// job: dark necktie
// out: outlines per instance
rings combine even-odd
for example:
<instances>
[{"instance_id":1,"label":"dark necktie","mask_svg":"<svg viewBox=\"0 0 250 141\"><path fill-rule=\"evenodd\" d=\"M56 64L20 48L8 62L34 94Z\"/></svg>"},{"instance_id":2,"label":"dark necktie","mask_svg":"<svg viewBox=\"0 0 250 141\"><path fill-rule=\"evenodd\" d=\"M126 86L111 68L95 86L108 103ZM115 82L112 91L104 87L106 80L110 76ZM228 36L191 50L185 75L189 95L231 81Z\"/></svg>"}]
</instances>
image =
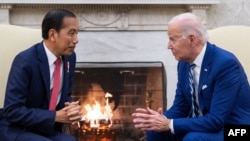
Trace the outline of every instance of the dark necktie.
<instances>
[{"instance_id":1,"label":"dark necktie","mask_svg":"<svg viewBox=\"0 0 250 141\"><path fill-rule=\"evenodd\" d=\"M50 101L49 110L54 110L56 109L57 99L59 93L60 87L60 68L61 62L60 58L56 58L58 59L53 63L55 64L55 68L53 76L53 85Z\"/></svg>"},{"instance_id":2,"label":"dark necktie","mask_svg":"<svg viewBox=\"0 0 250 141\"><path fill-rule=\"evenodd\" d=\"M189 81L190 93L192 97L192 117L196 117L199 115L199 111L198 113L199 109L198 104L196 100L196 94L195 90L197 89L195 89L194 72L195 64L191 64L190 66L189 75Z\"/></svg>"}]
</instances>

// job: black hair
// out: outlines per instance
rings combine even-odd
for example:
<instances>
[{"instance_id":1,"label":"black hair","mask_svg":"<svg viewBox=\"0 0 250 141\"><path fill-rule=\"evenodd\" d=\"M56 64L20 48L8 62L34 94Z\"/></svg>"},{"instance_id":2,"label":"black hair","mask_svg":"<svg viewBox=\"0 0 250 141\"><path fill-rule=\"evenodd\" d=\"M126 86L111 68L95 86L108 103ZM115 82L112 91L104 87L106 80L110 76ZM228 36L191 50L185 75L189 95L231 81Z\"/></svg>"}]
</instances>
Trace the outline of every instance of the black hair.
<instances>
[{"instance_id":1,"label":"black hair","mask_svg":"<svg viewBox=\"0 0 250 141\"><path fill-rule=\"evenodd\" d=\"M63 25L63 19L66 17L71 17L76 18L76 15L70 11L69 11L65 9L52 9L54 10L50 10L45 16L42 22L42 35L43 39L48 39L48 31L51 29L53 29L57 31L58 32L59 32Z\"/></svg>"}]
</instances>

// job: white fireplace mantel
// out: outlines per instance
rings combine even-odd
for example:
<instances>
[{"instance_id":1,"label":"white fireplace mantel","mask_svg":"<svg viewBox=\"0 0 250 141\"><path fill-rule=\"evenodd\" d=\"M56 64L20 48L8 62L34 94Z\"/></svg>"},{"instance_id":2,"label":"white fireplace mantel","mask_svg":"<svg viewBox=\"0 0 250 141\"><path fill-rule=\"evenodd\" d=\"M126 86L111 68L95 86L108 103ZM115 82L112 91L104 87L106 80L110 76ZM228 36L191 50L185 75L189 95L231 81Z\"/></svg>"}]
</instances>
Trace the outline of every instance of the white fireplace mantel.
<instances>
[{"instance_id":1,"label":"white fireplace mantel","mask_svg":"<svg viewBox=\"0 0 250 141\"><path fill-rule=\"evenodd\" d=\"M10 24L35 28L41 28L41 23L44 16L50 9L59 8L69 9L76 14L80 24L79 41L76 49L77 57L77 62L159 62L163 62L166 71L167 83L167 106L169 108L174 98L173 92L174 93L177 81L176 72L177 63L170 50L166 49L168 38L166 33L168 21L175 15L185 12L191 12L199 16L202 20L204 24L206 24L207 10L214 5L220 3L220 0L0 0L0 24Z\"/></svg>"},{"instance_id":2,"label":"white fireplace mantel","mask_svg":"<svg viewBox=\"0 0 250 141\"><path fill-rule=\"evenodd\" d=\"M220 0L0 0L0 24L10 24L36 28L40 28L41 21L44 15L49 9L56 8L64 8L72 10L76 14L79 19L80 26L80 30L87 31L104 31L127 30L132 31L136 30L140 31L145 30L143 31L149 30L153 31L158 30L166 30L168 20L172 18L175 15L184 12L191 12L196 14L202 18L204 24L206 24L206 10L212 5L220 3Z\"/></svg>"},{"instance_id":3,"label":"white fireplace mantel","mask_svg":"<svg viewBox=\"0 0 250 141\"><path fill-rule=\"evenodd\" d=\"M31 0L1 0L0 3L5 4L217 4L221 1L219 0L35 0L37 1Z\"/></svg>"}]
</instances>

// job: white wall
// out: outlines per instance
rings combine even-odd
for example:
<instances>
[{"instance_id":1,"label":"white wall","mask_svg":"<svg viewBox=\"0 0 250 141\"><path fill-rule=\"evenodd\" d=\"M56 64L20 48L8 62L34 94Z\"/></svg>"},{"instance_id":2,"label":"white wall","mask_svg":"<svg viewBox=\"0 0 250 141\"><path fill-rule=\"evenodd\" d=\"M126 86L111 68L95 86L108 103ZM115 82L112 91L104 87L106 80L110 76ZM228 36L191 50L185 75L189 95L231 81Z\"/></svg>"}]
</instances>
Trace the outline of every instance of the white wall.
<instances>
[{"instance_id":1,"label":"white wall","mask_svg":"<svg viewBox=\"0 0 250 141\"><path fill-rule=\"evenodd\" d=\"M217 5L213 5L212 7L207 10L207 28L210 29L223 26L230 25L245 25L250 26L250 8L249 10L250 4L250 0L221 0L221 3Z\"/></svg>"}]
</instances>

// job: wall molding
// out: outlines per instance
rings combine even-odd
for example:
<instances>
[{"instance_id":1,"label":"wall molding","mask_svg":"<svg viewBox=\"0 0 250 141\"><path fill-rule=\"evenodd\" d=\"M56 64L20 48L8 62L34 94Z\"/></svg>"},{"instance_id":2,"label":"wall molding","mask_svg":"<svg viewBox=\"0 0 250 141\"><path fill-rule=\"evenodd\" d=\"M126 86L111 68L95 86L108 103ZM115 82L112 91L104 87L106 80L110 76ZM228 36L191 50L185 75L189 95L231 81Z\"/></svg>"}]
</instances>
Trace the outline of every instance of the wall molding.
<instances>
[{"instance_id":1,"label":"wall molding","mask_svg":"<svg viewBox=\"0 0 250 141\"><path fill-rule=\"evenodd\" d=\"M216 4L220 3L220 0L114 0L116 1L112 0L52 0L54 1L48 0L35 0L37 1L31 0L1 0L0 4L1 3L6 4Z\"/></svg>"},{"instance_id":2,"label":"wall molding","mask_svg":"<svg viewBox=\"0 0 250 141\"><path fill-rule=\"evenodd\" d=\"M155 0L152 3L152 0L116 0L115 2L112 0L55 0L36 0L36 3L32 0L2 0L0 3L0 9L1 13L0 24L10 24L31 27L36 28L40 28L41 21L44 15L48 10L56 8L61 8L68 9L74 12L77 16L79 20L80 26L80 30L87 31L98 31L102 30L106 31L125 30L149 30L153 31L158 30L167 30L167 23L169 19L178 14L184 12L192 12L199 15L203 20L204 24L206 24L206 10L210 8L214 4L218 4L220 0Z\"/></svg>"}]
</instances>

